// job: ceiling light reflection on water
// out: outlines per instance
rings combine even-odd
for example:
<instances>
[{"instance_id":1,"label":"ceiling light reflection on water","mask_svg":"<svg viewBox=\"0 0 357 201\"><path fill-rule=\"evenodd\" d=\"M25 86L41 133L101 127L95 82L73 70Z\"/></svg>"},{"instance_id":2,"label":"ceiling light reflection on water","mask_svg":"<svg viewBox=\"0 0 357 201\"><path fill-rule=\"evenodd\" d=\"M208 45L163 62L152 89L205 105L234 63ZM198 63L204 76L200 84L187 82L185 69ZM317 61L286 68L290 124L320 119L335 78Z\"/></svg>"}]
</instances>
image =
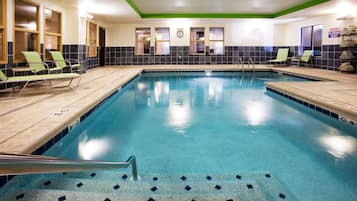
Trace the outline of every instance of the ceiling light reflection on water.
<instances>
[{"instance_id":1,"label":"ceiling light reflection on water","mask_svg":"<svg viewBox=\"0 0 357 201\"><path fill-rule=\"evenodd\" d=\"M357 141L355 137L349 136L328 135L327 135L323 136L319 139L321 144L327 149L327 152L334 156L337 159L342 159L349 155L350 155L357 151Z\"/></svg>"},{"instance_id":2,"label":"ceiling light reflection on water","mask_svg":"<svg viewBox=\"0 0 357 201\"><path fill-rule=\"evenodd\" d=\"M183 93L185 94L173 94L172 93L173 97L170 102L168 113L168 121L169 125L181 130L181 129L186 128L191 119L191 111L188 98L189 98L188 93Z\"/></svg>"},{"instance_id":3,"label":"ceiling light reflection on water","mask_svg":"<svg viewBox=\"0 0 357 201\"><path fill-rule=\"evenodd\" d=\"M78 152L81 159L88 160L93 160L99 158L104 155L108 152L111 146L109 140L105 138L97 138L89 139L88 135L86 134L79 140L78 147Z\"/></svg>"},{"instance_id":4,"label":"ceiling light reflection on water","mask_svg":"<svg viewBox=\"0 0 357 201\"><path fill-rule=\"evenodd\" d=\"M245 110L245 114L249 124L254 125L259 125L266 121L268 115L266 107L263 102L253 101L248 101L246 104Z\"/></svg>"}]
</instances>

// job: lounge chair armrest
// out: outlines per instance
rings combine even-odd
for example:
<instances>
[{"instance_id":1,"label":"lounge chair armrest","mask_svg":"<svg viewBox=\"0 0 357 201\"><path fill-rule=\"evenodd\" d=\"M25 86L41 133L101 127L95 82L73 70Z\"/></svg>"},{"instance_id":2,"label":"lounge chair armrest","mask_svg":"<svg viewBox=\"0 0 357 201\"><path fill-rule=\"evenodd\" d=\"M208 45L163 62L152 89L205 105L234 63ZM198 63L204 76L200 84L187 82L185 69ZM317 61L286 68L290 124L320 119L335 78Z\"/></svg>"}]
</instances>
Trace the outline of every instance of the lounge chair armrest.
<instances>
[{"instance_id":1,"label":"lounge chair armrest","mask_svg":"<svg viewBox=\"0 0 357 201\"><path fill-rule=\"evenodd\" d=\"M65 60L71 64L73 64L73 62L80 64L80 63L79 59L67 59Z\"/></svg>"},{"instance_id":2,"label":"lounge chair armrest","mask_svg":"<svg viewBox=\"0 0 357 201\"><path fill-rule=\"evenodd\" d=\"M294 59L301 59L303 57L301 56L294 56L290 58L293 60Z\"/></svg>"},{"instance_id":3,"label":"lounge chair armrest","mask_svg":"<svg viewBox=\"0 0 357 201\"><path fill-rule=\"evenodd\" d=\"M49 73L50 72L50 68L48 64L44 62L29 62L28 61L27 66L29 66L29 64L42 64L46 67L45 68L48 72ZM40 70L37 72L43 71L45 70Z\"/></svg>"}]
</instances>

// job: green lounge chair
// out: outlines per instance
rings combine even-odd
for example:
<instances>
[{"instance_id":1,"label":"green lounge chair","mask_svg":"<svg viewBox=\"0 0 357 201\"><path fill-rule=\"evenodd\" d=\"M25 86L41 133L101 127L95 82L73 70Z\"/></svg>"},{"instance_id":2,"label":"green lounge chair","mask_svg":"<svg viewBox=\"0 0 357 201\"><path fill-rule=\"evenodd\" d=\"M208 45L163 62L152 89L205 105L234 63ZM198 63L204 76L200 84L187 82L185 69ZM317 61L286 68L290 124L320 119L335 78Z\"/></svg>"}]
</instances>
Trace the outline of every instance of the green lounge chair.
<instances>
[{"instance_id":1,"label":"green lounge chair","mask_svg":"<svg viewBox=\"0 0 357 201\"><path fill-rule=\"evenodd\" d=\"M291 63L297 63L299 65L302 63L308 63L312 60L311 59L313 52L313 50L304 50L303 54L300 56L292 57L291 59Z\"/></svg>"},{"instance_id":2,"label":"green lounge chair","mask_svg":"<svg viewBox=\"0 0 357 201\"><path fill-rule=\"evenodd\" d=\"M80 69L80 64L79 60L75 59L64 59L64 58L61 52L57 51L50 51L50 53L52 57L54 63L57 68L63 68L61 69L68 68L71 73L73 70L78 72Z\"/></svg>"},{"instance_id":3,"label":"green lounge chair","mask_svg":"<svg viewBox=\"0 0 357 201\"><path fill-rule=\"evenodd\" d=\"M51 73L56 71L60 71L63 72L63 69L61 68L56 67L54 68L49 68L48 64L43 62L38 52L32 51L24 51L22 52L25 58L29 68L33 69L33 73L37 74L38 72L47 71L47 73Z\"/></svg>"},{"instance_id":4,"label":"green lounge chair","mask_svg":"<svg viewBox=\"0 0 357 201\"><path fill-rule=\"evenodd\" d=\"M279 48L278 51L276 59L270 60L267 61L270 63L285 64L287 63L288 58L289 48Z\"/></svg>"},{"instance_id":5,"label":"green lounge chair","mask_svg":"<svg viewBox=\"0 0 357 201\"><path fill-rule=\"evenodd\" d=\"M20 90L16 96L1 98L0 99L5 99L16 98L20 96L25 88L32 82L43 81L48 81L51 88L60 88L58 87L52 87L52 82L50 81L64 79L68 79L69 81L68 85L62 86L59 87L70 87L74 78L79 78L78 82L77 82L76 86L69 88L72 89L77 88L80 82L81 78L79 74L75 73L69 73L49 74L35 75L19 76L7 77L0 69L0 84L1 84L24 83L23 84L23 85L24 86L20 87ZM14 91L14 86L13 89Z\"/></svg>"}]
</instances>

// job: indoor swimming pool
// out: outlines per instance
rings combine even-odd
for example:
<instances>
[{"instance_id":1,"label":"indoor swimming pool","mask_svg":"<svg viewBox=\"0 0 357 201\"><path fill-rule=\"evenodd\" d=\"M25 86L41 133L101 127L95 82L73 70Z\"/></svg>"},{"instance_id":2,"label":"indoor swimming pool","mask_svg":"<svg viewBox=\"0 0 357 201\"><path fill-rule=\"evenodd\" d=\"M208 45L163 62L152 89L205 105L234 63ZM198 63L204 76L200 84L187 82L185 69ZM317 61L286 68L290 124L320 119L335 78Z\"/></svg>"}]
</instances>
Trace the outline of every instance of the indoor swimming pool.
<instances>
[{"instance_id":1,"label":"indoor swimming pool","mask_svg":"<svg viewBox=\"0 0 357 201\"><path fill-rule=\"evenodd\" d=\"M138 171L140 175L151 174L179 175L184 174L206 174L219 175L234 174L238 172L269 172L278 179L297 201L352 201L357 199L357 127L336 119L265 89L264 82L308 82L312 80L269 72L187 72L163 73L145 73L129 83L110 98L78 125L65 137L44 154L74 159L109 161L122 161L135 154L138 162Z\"/></svg>"}]
</instances>

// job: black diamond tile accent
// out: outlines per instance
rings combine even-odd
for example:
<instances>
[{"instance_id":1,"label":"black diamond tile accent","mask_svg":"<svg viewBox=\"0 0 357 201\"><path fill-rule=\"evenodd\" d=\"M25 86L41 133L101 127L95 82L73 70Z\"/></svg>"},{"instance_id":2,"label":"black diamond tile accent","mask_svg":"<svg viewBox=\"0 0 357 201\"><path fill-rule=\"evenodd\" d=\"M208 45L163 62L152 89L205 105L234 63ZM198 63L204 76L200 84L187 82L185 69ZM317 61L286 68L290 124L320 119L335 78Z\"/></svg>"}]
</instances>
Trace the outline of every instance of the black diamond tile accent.
<instances>
[{"instance_id":1,"label":"black diamond tile accent","mask_svg":"<svg viewBox=\"0 0 357 201\"><path fill-rule=\"evenodd\" d=\"M149 201L156 201L154 199L150 197L148 200Z\"/></svg>"},{"instance_id":2,"label":"black diamond tile accent","mask_svg":"<svg viewBox=\"0 0 357 201\"><path fill-rule=\"evenodd\" d=\"M153 181L157 181L159 179L157 177L153 177Z\"/></svg>"},{"instance_id":3,"label":"black diamond tile accent","mask_svg":"<svg viewBox=\"0 0 357 201\"><path fill-rule=\"evenodd\" d=\"M284 194L280 193L279 192L279 196L281 199L285 199L286 197Z\"/></svg>"},{"instance_id":4,"label":"black diamond tile accent","mask_svg":"<svg viewBox=\"0 0 357 201\"><path fill-rule=\"evenodd\" d=\"M269 174L265 174L265 177L270 178L271 178L271 175Z\"/></svg>"},{"instance_id":5,"label":"black diamond tile accent","mask_svg":"<svg viewBox=\"0 0 357 201\"><path fill-rule=\"evenodd\" d=\"M207 176L206 178L207 180L211 180L213 178L211 176Z\"/></svg>"},{"instance_id":6,"label":"black diamond tile accent","mask_svg":"<svg viewBox=\"0 0 357 201\"><path fill-rule=\"evenodd\" d=\"M229 199L226 201L233 201L233 199Z\"/></svg>"},{"instance_id":7,"label":"black diamond tile accent","mask_svg":"<svg viewBox=\"0 0 357 201\"><path fill-rule=\"evenodd\" d=\"M222 187L220 185L216 185L215 188L216 190L220 190Z\"/></svg>"},{"instance_id":8,"label":"black diamond tile accent","mask_svg":"<svg viewBox=\"0 0 357 201\"><path fill-rule=\"evenodd\" d=\"M183 177L182 175L181 180L185 181L187 179L184 175Z\"/></svg>"},{"instance_id":9,"label":"black diamond tile accent","mask_svg":"<svg viewBox=\"0 0 357 201\"><path fill-rule=\"evenodd\" d=\"M117 184L114 186L113 187L114 190L117 190L121 187Z\"/></svg>"},{"instance_id":10,"label":"black diamond tile accent","mask_svg":"<svg viewBox=\"0 0 357 201\"><path fill-rule=\"evenodd\" d=\"M90 174L91 177L95 177L96 175L96 173L94 173Z\"/></svg>"},{"instance_id":11,"label":"black diamond tile accent","mask_svg":"<svg viewBox=\"0 0 357 201\"><path fill-rule=\"evenodd\" d=\"M61 173L64 175L65 175L68 173L66 172Z\"/></svg>"},{"instance_id":12,"label":"black diamond tile accent","mask_svg":"<svg viewBox=\"0 0 357 201\"><path fill-rule=\"evenodd\" d=\"M247 184L247 188L249 189L253 189L253 185L251 184Z\"/></svg>"},{"instance_id":13,"label":"black diamond tile accent","mask_svg":"<svg viewBox=\"0 0 357 201\"><path fill-rule=\"evenodd\" d=\"M125 173L122 177L123 180L124 178L124 180L128 178L128 177Z\"/></svg>"},{"instance_id":14,"label":"black diamond tile accent","mask_svg":"<svg viewBox=\"0 0 357 201\"><path fill-rule=\"evenodd\" d=\"M23 199L24 197L24 193L20 193L22 194L16 195L16 200Z\"/></svg>"},{"instance_id":15,"label":"black diamond tile accent","mask_svg":"<svg viewBox=\"0 0 357 201\"><path fill-rule=\"evenodd\" d=\"M51 181L49 180L43 183L45 184L43 185L47 186L51 184Z\"/></svg>"},{"instance_id":16,"label":"black diamond tile accent","mask_svg":"<svg viewBox=\"0 0 357 201\"><path fill-rule=\"evenodd\" d=\"M79 188L83 186L83 182L82 184L81 182L76 185L78 188Z\"/></svg>"},{"instance_id":17,"label":"black diamond tile accent","mask_svg":"<svg viewBox=\"0 0 357 201\"><path fill-rule=\"evenodd\" d=\"M242 177L241 176L237 174L236 177L237 179L241 180Z\"/></svg>"},{"instance_id":18,"label":"black diamond tile accent","mask_svg":"<svg viewBox=\"0 0 357 201\"><path fill-rule=\"evenodd\" d=\"M107 198L103 201L112 201L108 198Z\"/></svg>"},{"instance_id":19,"label":"black diamond tile accent","mask_svg":"<svg viewBox=\"0 0 357 201\"><path fill-rule=\"evenodd\" d=\"M58 201L65 201L66 200L66 196L62 196L58 198Z\"/></svg>"},{"instance_id":20,"label":"black diamond tile accent","mask_svg":"<svg viewBox=\"0 0 357 201\"><path fill-rule=\"evenodd\" d=\"M191 187L187 185L185 188L186 191L190 191L191 189Z\"/></svg>"},{"instance_id":21,"label":"black diamond tile accent","mask_svg":"<svg viewBox=\"0 0 357 201\"><path fill-rule=\"evenodd\" d=\"M151 188L151 191L155 192L155 191L159 189L155 186Z\"/></svg>"}]
</instances>

